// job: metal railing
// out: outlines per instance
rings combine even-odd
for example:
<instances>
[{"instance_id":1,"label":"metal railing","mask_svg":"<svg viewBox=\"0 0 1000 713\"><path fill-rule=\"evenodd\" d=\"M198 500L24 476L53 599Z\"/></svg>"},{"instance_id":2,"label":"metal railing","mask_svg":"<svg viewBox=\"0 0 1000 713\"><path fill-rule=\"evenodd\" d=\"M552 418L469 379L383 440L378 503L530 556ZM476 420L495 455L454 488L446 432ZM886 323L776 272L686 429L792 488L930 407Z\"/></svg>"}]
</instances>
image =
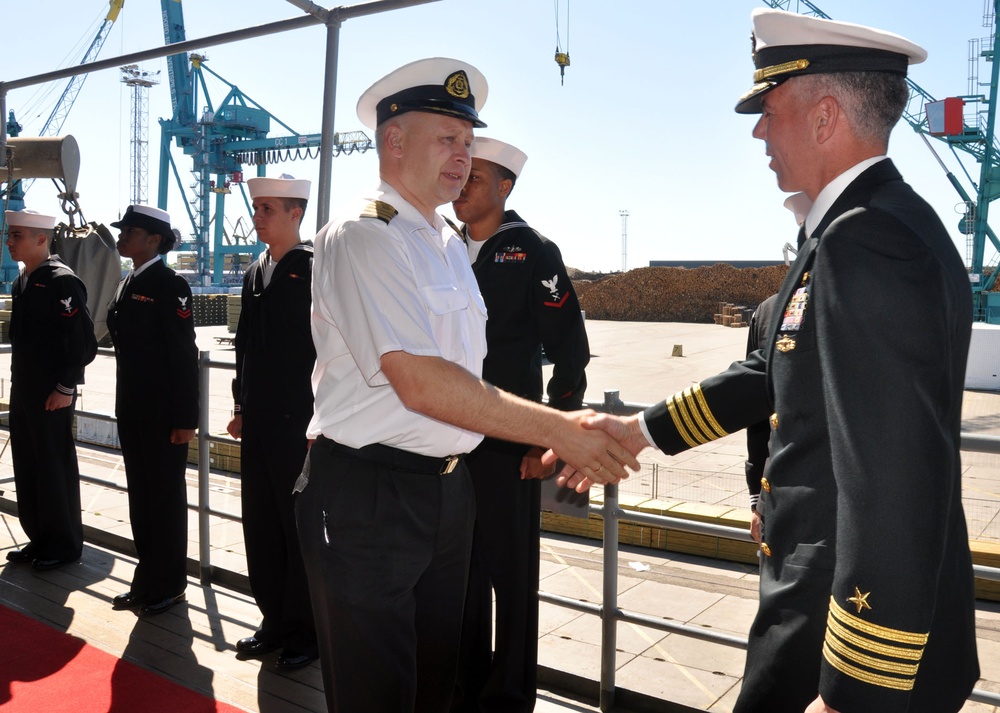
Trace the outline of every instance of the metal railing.
<instances>
[{"instance_id":1,"label":"metal railing","mask_svg":"<svg viewBox=\"0 0 1000 713\"><path fill-rule=\"evenodd\" d=\"M752 542L749 532L745 529L621 509L619 502L618 485L605 485L602 505L590 505L588 512L603 518L602 600L599 604L539 591L540 601L598 616L602 622L599 707L603 711L611 711L615 703L616 681L615 655L617 644L617 626L620 621L740 649L747 649L747 638L693 626L622 609L618 606L619 522L629 522L734 540ZM197 564L201 584L224 583L231 585L243 578L236 573L216 568L211 564L210 518L214 516L241 523L241 515L213 509L210 504L210 443L231 443L229 438L210 436L208 405L203 402L200 409L198 438L198 504L189 508L198 512L199 560ZM587 402L584 406L599 411L621 415L636 413L648 407L643 404L621 402L618 391L606 391L603 402ZM199 356L199 387L203 398L208 398L211 369L235 370L234 363L211 360L209 351L200 351ZM1000 454L1000 437L963 433L961 445L964 451ZM975 688L969 700L1000 707L1000 695ZM975 577L1000 582L1000 569L975 565ZM124 492L125 488L111 481L81 475L82 481ZM77 410L78 416L115 423L114 416ZM114 355L112 350L99 350L103 355ZM0 353L10 349L0 347Z\"/></svg>"}]
</instances>

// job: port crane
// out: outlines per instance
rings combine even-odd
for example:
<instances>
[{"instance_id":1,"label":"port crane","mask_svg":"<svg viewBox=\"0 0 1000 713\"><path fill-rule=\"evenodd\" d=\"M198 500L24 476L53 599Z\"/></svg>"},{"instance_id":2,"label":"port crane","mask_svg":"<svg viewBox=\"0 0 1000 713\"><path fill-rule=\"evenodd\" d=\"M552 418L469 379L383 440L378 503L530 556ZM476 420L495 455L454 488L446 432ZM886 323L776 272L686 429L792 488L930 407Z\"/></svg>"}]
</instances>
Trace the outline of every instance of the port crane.
<instances>
[{"instance_id":1,"label":"port crane","mask_svg":"<svg viewBox=\"0 0 1000 713\"><path fill-rule=\"evenodd\" d=\"M39 137L54 137L59 135L88 75L86 72L71 77L39 133ZM123 7L125 0L110 0L108 12L79 64L84 65L92 62L97 58ZM0 183L6 183L6 187L0 190L0 196L6 209L19 210L25 208L24 196L34 179L6 181L7 176L0 176ZM11 259L5 245L3 245L0 266L0 281L6 290L19 273L18 264ZM10 111L7 120L7 136L18 137L23 128L17 121L14 112ZM0 235L5 234L4 216L0 210Z\"/></svg>"},{"instance_id":2,"label":"port crane","mask_svg":"<svg viewBox=\"0 0 1000 713\"><path fill-rule=\"evenodd\" d=\"M939 101L909 78L910 97L902 117L925 141L965 204L966 211L959 224L959 230L967 236L967 260L974 302L974 319L1000 325L1000 292L991 292L997 277L1000 255L1000 241L988 222L989 204L1000 196L1000 146L995 132L1000 71L1000 63L995 55L1000 29L995 20L1000 0L986 0L983 25L991 30L985 46L978 40L970 41L970 73L968 94ZM971 196L955 175L947 169L927 140L928 136L945 143L962 166L957 152L961 151L976 160L979 166L978 181L966 172L966 179L973 185L975 196ZM829 19L833 19L809 0L763 0L769 7ZM992 66L989 83L979 83L977 62L981 59ZM960 111L965 104L977 107L972 120L967 121ZM989 264L985 264L985 250L988 239L997 253ZM937 116L945 117L958 111L953 121L938 122ZM928 110L935 118L934 123L928 119ZM989 91L985 94L978 92L981 87Z\"/></svg>"},{"instance_id":3,"label":"port crane","mask_svg":"<svg viewBox=\"0 0 1000 713\"><path fill-rule=\"evenodd\" d=\"M268 163L319 156L322 134L302 134L295 131L208 67L206 55L178 53L167 58L173 117L160 120L161 142L157 206L166 211L171 177L186 200L184 207L192 229L191 239L181 242L180 251L194 251L196 260L196 284L203 286L221 286L226 280L225 255L248 256L247 261L260 253L264 246L256 242L246 242L241 235L228 242L225 230L226 197L238 188L247 211L253 212L243 186L243 165L255 166L257 175L263 176ZM161 0L165 44L170 45L186 40L181 0ZM375 144L361 131L334 134L333 156L366 151ZM176 145L192 160L191 181L186 187L171 150ZM226 87L226 95L217 105L212 102L207 80L209 76ZM272 121L288 134L269 138ZM233 273L229 279L238 280L241 276ZM181 216L174 215L175 228ZM214 197L214 216L211 203Z\"/></svg>"}]
</instances>

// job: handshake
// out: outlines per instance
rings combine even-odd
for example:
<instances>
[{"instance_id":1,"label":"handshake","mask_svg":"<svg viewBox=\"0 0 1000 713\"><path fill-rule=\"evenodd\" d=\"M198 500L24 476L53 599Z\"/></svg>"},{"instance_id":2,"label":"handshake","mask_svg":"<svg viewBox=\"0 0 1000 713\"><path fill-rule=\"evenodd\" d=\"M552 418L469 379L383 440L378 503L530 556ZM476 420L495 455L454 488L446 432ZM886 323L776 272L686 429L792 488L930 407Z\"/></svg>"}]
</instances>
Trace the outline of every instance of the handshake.
<instances>
[{"instance_id":1,"label":"handshake","mask_svg":"<svg viewBox=\"0 0 1000 713\"><path fill-rule=\"evenodd\" d=\"M572 488L582 493L593 484L616 483L629 476L629 471L639 471L639 464L635 456L650 444L640 427L638 416L623 417L586 410L574 412L559 414L561 418L546 444L550 449L539 456L540 449L535 449L522 461L521 472L522 478L545 477L552 473L559 460L564 464L558 475L557 481L560 486Z\"/></svg>"}]
</instances>

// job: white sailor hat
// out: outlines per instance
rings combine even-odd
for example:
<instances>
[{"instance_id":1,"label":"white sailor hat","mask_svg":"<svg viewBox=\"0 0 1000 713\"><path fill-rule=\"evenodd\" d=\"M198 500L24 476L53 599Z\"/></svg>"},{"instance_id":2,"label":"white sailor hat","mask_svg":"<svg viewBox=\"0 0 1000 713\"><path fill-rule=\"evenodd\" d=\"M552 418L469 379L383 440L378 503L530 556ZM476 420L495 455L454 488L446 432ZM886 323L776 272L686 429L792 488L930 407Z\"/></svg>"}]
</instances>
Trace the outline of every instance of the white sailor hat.
<instances>
[{"instance_id":1,"label":"white sailor hat","mask_svg":"<svg viewBox=\"0 0 1000 713\"><path fill-rule=\"evenodd\" d=\"M754 86L737 101L737 113L761 113L760 101L763 95L790 78L810 74L865 71L887 72L906 76L908 64L916 64L925 60L928 54L922 47L896 34L851 23L840 22L768 8L755 8L751 14L753 33Z\"/></svg>"},{"instance_id":2,"label":"white sailor hat","mask_svg":"<svg viewBox=\"0 0 1000 713\"><path fill-rule=\"evenodd\" d=\"M54 229L56 222L56 217L45 215L32 210L24 209L19 211L5 210L4 218L7 225L44 230L50 230Z\"/></svg>"},{"instance_id":3,"label":"white sailor hat","mask_svg":"<svg viewBox=\"0 0 1000 713\"><path fill-rule=\"evenodd\" d=\"M514 146L498 140L486 137L476 136L473 141L471 152L471 157L487 160L502 166L509 170L518 178L527 159L527 155Z\"/></svg>"},{"instance_id":4,"label":"white sailor hat","mask_svg":"<svg viewBox=\"0 0 1000 713\"><path fill-rule=\"evenodd\" d=\"M250 193L251 199L259 197L290 198L308 200L311 186L311 181L303 179L296 179L286 173L277 178L259 177L251 178L246 182Z\"/></svg>"},{"instance_id":5,"label":"white sailor hat","mask_svg":"<svg viewBox=\"0 0 1000 713\"><path fill-rule=\"evenodd\" d=\"M166 211L146 205L135 204L127 207L125 214L120 220L110 224L113 228L132 227L139 227L151 233L158 234L166 240L174 238L170 223L170 216Z\"/></svg>"},{"instance_id":6,"label":"white sailor hat","mask_svg":"<svg viewBox=\"0 0 1000 713\"><path fill-rule=\"evenodd\" d=\"M378 80L363 93L357 104L357 115L364 125L372 129L392 117L411 111L416 111L445 114L469 121L477 128L486 127L477 115L486 101L488 87L485 77L474 67L462 61L446 58L427 58L404 65Z\"/></svg>"}]
</instances>

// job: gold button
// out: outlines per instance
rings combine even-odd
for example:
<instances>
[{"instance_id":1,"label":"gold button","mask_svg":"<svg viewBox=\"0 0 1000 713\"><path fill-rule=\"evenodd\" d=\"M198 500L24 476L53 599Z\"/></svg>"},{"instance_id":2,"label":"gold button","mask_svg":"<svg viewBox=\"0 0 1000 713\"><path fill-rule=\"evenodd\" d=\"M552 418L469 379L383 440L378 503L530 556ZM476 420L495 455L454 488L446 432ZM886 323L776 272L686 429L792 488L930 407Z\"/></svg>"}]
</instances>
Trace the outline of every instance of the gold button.
<instances>
[{"instance_id":1,"label":"gold button","mask_svg":"<svg viewBox=\"0 0 1000 713\"><path fill-rule=\"evenodd\" d=\"M762 477L760 483L761 481L761 486L764 491L769 493L771 490L770 483L766 477Z\"/></svg>"},{"instance_id":2,"label":"gold button","mask_svg":"<svg viewBox=\"0 0 1000 713\"><path fill-rule=\"evenodd\" d=\"M770 549L766 542L761 542L760 549L766 556L770 557L772 554Z\"/></svg>"},{"instance_id":3,"label":"gold button","mask_svg":"<svg viewBox=\"0 0 1000 713\"><path fill-rule=\"evenodd\" d=\"M776 430L778 426L778 415L775 411L770 417L769 420L771 428Z\"/></svg>"}]
</instances>

